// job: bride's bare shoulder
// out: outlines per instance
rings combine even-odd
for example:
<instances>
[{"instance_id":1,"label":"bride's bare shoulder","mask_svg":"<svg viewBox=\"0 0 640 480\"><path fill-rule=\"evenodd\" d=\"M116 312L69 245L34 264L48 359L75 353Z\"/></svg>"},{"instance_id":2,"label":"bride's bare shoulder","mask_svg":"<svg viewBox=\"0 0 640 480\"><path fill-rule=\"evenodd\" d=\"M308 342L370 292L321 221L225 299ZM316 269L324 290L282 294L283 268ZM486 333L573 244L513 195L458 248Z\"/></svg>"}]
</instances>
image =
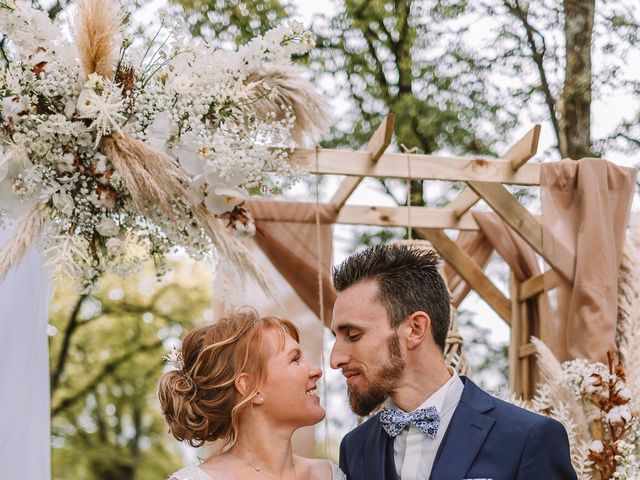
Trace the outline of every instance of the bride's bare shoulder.
<instances>
[{"instance_id":1,"label":"bride's bare shoulder","mask_svg":"<svg viewBox=\"0 0 640 480\"><path fill-rule=\"evenodd\" d=\"M331 465L329 461L322 459L316 459L298 456L294 456L296 464L296 473L299 478L307 478L310 480L329 480L333 478Z\"/></svg>"}]
</instances>

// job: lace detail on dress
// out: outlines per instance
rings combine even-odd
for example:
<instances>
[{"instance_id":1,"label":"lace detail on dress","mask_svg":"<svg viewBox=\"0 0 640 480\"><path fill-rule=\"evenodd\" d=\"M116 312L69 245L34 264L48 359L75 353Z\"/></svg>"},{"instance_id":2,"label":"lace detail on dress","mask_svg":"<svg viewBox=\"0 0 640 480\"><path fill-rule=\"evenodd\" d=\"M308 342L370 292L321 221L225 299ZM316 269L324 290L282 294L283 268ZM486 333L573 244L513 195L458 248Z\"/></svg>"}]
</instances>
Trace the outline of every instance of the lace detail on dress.
<instances>
[{"instance_id":1,"label":"lace detail on dress","mask_svg":"<svg viewBox=\"0 0 640 480\"><path fill-rule=\"evenodd\" d=\"M342 472L338 465L330 461L331 468L332 472L332 480L347 480L347 479L346 475Z\"/></svg>"},{"instance_id":2,"label":"lace detail on dress","mask_svg":"<svg viewBox=\"0 0 640 480\"><path fill-rule=\"evenodd\" d=\"M173 473L167 477L167 480L214 480L200 468L196 466L190 466L181 469Z\"/></svg>"}]
</instances>

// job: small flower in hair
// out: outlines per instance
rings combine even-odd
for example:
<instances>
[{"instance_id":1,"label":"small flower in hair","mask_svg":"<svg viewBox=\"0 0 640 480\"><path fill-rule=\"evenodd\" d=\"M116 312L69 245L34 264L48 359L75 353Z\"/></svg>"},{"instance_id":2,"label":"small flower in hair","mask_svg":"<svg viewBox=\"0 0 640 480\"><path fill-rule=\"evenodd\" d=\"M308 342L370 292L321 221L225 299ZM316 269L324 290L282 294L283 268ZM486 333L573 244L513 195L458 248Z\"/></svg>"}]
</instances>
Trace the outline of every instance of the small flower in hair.
<instances>
[{"instance_id":1,"label":"small flower in hair","mask_svg":"<svg viewBox=\"0 0 640 480\"><path fill-rule=\"evenodd\" d=\"M171 350L167 355L163 356L165 363L171 366L177 370L182 370L184 367L184 361L181 353L174 345Z\"/></svg>"}]
</instances>

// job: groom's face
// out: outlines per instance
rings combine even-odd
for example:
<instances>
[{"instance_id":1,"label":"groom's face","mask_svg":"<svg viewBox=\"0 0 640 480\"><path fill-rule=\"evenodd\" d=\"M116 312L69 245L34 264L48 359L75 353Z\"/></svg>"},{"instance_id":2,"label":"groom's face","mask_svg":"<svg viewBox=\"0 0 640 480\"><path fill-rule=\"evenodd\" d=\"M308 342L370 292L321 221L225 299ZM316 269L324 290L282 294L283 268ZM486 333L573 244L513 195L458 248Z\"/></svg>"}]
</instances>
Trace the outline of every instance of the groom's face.
<instances>
[{"instance_id":1,"label":"groom's face","mask_svg":"<svg viewBox=\"0 0 640 480\"><path fill-rule=\"evenodd\" d=\"M356 284L337 294L331 328L336 338L330 359L332 368L341 369L347 381L350 406L355 413L361 416L367 415L394 391L405 370L405 364L399 339L396 331L391 328L385 306L377 299L378 285L374 280Z\"/></svg>"}]
</instances>

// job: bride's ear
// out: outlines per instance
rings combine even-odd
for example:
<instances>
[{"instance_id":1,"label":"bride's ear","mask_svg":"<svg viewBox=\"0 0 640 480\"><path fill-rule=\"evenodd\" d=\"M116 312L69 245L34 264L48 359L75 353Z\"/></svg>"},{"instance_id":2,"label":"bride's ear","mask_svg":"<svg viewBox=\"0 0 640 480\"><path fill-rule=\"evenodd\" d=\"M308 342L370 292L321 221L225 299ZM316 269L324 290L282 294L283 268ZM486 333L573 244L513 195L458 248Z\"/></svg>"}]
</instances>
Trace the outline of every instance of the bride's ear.
<instances>
[{"instance_id":1,"label":"bride's ear","mask_svg":"<svg viewBox=\"0 0 640 480\"><path fill-rule=\"evenodd\" d=\"M234 385L236 390L242 397L246 397L249 387L248 375L244 373L235 378Z\"/></svg>"}]
</instances>

